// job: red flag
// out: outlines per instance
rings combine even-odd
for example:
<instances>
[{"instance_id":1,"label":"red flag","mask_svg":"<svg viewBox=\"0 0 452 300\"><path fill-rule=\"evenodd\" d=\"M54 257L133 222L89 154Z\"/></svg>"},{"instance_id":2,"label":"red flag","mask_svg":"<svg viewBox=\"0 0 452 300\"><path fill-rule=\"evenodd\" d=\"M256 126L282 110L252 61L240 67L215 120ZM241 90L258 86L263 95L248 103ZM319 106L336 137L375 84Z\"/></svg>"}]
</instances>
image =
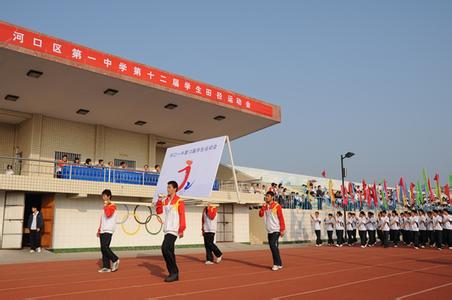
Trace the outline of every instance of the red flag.
<instances>
[{"instance_id":1,"label":"red flag","mask_svg":"<svg viewBox=\"0 0 452 300\"><path fill-rule=\"evenodd\" d=\"M358 190L359 201L361 209L363 206L363 200L362 195L363 197L363 192L360 190Z\"/></svg>"},{"instance_id":2,"label":"red flag","mask_svg":"<svg viewBox=\"0 0 452 300\"><path fill-rule=\"evenodd\" d=\"M450 195L450 191L449 184L446 184L444 188L444 193L445 193L448 200L451 205L452 205L452 200Z\"/></svg>"},{"instance_id":3,"label":"red flag","mask_svg":"<svg viewBox=\"0 0 452 300\"><path fill-rule=\"evenodd\" d=\"M370 208L371 206L371 202L372 198L371 200L370 188L368 186L365 191L365 195L367 200L368 207Z\"/></svg>"},{"instance_id":4,"label":"red flag","mask_svg":"<svg viewBox=\"0 0 452 300\"><path fill-rule=\"evenodd\" d=\"M373 194L374 202L375 207L378 207L378 198L376 184L374 180L373 190Z\"/></svg>"},{"instance_id":5,"label":"red flag","mask_svg":"<svg viewBox=\"0 0 452 300\"><path fill-rule=\"evenodd\" d=\"M362 183L362 187L363 193L366 189L367 185L365 180L363 178Z\"/></svg>"},{"instance_id":6,"label":"red flag","mask_svg":"<svg viewBox=\"0 0 452 300\"><path fill-rule=\"evenodd\" d=\"M435 200L435 199L431 185L430 178L428 178L428 185L430 197L431 202L434 202Z\"/></svg>"},{"instance_id":7,"label":"red flag","mask_svg":"<svg viewBox=\"0 0 452 300\"><path fill-rule=\"evenodd\" d=\"M321 174L323 178L324 177L325 179L326 175L326 170L323 170Z\"/></svg>"},{"instance_id":8,"label":"red flag","mask_svg":"<svg viewBox=\"0 0 452 300\"><path fill-rule=\"evenodd\" d=\"M414 205L415 199L414 191L415 185L415 184L411 182L410 185L410 195L411 205Z\"/></svg>"},{"instance_id":9,"label":"red flag","mask_svg":"<svg viewBox=\"0 0 452 300\"><path fill-rule=\"evenodd\" d=\"M355 203L354 196L354 192L353 185L350 181L349 184L348 192L349 196L350 197L353 204Z\"/></svg>"},{"instance_id":10,"label":"red flag","mask_svg":"<svg viewBox=\"0 0 452 300\"><path fill-rule=\"evenodd\" d=\"M346 188L342 185L341 185L342 201L343 205L348 205L348 198L346 192Z\"/></svg>"}]
</instances>

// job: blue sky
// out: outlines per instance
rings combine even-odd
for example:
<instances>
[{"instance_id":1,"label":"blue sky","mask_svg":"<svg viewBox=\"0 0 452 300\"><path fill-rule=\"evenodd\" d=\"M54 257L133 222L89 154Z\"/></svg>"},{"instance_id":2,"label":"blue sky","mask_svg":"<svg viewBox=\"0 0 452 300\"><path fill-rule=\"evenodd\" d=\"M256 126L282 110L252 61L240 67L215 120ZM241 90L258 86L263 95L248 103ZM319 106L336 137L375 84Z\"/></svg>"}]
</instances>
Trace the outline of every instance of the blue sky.
<instances>
[{"instance_id":1,"label":"blue sky","mask_svg":"<svg viewBox=\"0 0 452 300\"><path fill-rule=\"evenodd\" d=\"M183 1L15 1L1 3L0 19L94 48L230 89L280 105L283 113L281 124L243 138L233 143L236 163L240 165L317 175L325 168L329 176L338 178L340 173L339 154L354 151L357 155L346 162L350 179L388 180L393 184L401 175L410 180L421 179L421 168L426 168L432 177L437 170L441 174L443 183L452 170L452 1Z\"/></svg>"}]
</instances>

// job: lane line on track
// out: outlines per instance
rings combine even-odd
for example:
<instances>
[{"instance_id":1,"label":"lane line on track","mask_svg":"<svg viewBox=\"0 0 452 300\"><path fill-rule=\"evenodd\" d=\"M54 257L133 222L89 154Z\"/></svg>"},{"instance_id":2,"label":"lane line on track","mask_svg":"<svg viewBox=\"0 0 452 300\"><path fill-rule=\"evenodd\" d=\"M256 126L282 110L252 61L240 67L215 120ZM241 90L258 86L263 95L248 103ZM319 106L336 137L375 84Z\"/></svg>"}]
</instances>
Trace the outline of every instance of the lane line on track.
<instances>
[{"instance_id":1,"label":"lane line on track","mask_svg":"<svg viewBox=\"0 0 452 300\"><path fill-rule=\"evenodd\" d=\"M444 266L432 266L430 267L429 267L418 269L401 272L399 272L387 275L378 276L366 279L340 284L327 287L318 289L310 290L303 292L290 294L272 298L272 300L277 300L299 296L316 293L319 292L326 291L338 288L343 287L354 285L360 283L368 282L370 281L388 278L392 277L406 274L421 271L428 270L436 268L443 267Z\"/></svg>"},{"instance_id":2,"label":"lane line on track","mask_svg":"<svg viewBox=\"0 0 452 300\"><path fill-rule=\"evenodd\" d=\"M444 287L451 286L452 284L452 282L450 282L445 284L433 287L409 294L401 296L395 298L396 300L400 300L414 296L428 292L438 289L440 289Z\"/></svg>"}]
</instances>

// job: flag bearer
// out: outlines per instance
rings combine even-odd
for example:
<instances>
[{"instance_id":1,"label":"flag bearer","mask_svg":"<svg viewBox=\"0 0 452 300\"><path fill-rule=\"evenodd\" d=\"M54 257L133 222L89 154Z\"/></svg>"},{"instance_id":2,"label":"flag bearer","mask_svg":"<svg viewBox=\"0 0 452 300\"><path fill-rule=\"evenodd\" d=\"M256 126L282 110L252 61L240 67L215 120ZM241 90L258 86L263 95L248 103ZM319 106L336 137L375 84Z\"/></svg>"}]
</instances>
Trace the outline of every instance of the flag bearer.
<instances>
[{"instance_id":1,"label":"flag bearer","mask_svg":"<svg viewBox=\"0 0 452 300\"><path fill-rule=\"evenodd\" d=\"M202 231L204 239L204 243L206 251L206 260L205 264L209 265L213 264L213 254L216 258L216 263L220 263L222 259L222 253L215 243L214 244L215 235L217 227L217 208L209 204L203 211L202 216Z\"/></svg>"}]
</instances>

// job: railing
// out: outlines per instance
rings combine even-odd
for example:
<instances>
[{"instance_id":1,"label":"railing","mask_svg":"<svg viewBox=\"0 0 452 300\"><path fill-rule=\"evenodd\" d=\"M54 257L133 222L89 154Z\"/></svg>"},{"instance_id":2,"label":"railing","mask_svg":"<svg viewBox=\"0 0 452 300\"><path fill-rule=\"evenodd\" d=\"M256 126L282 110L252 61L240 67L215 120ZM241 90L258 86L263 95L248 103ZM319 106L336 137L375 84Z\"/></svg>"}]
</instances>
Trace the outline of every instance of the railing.
<instances>
[{"instance_id":1,"label":"railing","mask_svg":"<svg viewBox=\"0 0 452 300\"><path fill-rule=\"evenodd\" d=\"M157 173L128 169L107 167L89 166L74 164L67 162L34 159L15 157L10 157L0 156L0 167L4 170L4 174L10 175L33 176L47 176L57 178L64 180L79 180L116 183L155 186L157 185L159 174ZM220 185L219 181L215 180L212 190L216 191L220 190Z\"/></svg>"}]
</instances>

